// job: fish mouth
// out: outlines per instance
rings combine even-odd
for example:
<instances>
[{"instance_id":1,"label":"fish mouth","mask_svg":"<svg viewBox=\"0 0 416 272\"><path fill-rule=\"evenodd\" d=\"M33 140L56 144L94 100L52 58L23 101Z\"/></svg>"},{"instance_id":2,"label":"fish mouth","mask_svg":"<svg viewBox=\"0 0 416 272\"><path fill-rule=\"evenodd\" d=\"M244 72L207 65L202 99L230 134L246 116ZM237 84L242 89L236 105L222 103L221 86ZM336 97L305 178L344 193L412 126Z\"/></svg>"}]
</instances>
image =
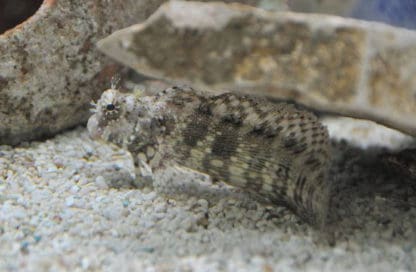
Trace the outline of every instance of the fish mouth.
<instances>
[{"instance_id":1,"label":"fish mouth","mask_svg":"<svg viewBox=\"0 0 416 272\"><path fill-rule=\"evenodd\" d=\"M87 127L89 134L92 139L96 140L101 138L103 132L102 128L99 127L99 122L96 115L92 115L89 119L87 123Z\"/></svg>"}]
</instances>

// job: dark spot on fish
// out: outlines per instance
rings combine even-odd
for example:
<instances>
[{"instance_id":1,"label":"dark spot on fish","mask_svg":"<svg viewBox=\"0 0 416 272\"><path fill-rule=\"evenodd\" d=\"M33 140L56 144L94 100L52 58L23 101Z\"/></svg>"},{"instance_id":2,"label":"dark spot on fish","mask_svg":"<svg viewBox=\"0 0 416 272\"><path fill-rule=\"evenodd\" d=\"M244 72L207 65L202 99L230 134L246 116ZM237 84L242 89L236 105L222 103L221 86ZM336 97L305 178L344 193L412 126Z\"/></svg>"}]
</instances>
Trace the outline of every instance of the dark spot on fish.
<instances>
[{"instance_id":1,"label":"dark spot on fish","mask_svg":"<svg viewBox=\"0 0 416 272\"><path fill-rule=\"evenodd\" d=\"M197 142L205 138L207 134L207 132L208 126L211 121L209 117L210 116L202 115L198 115L193 117L193 119L188 125L185 129L183 133L184 140L184 144L188 145L188 146L192 147L196 146Z\"/></svg>"},{"instance_id":2,"label":"dark spot on fish","mask_svg":"<svg viewBox=\"0 0 416 272\"><path fill-rule=\"evenodd\" d=\"M283 139L283 145L286 149L290 149L294 148L297 144L297 142L295 138L293 137L288 137Z\"/></svg>"},{"instance_id":3,"label":"dark spot on fish","mask_svg":"<svg viewBox=\"0 0 416 272\"><path fill-rule=\"evenodd\" d=\"M222 125L220 129L217 131L221 131L221 135L217 135L214 140L212 146L212 155L217 156L223 159L227 159L233 155L233 153L234 155L239 144L238 135L236 132L236 130L235 126L227 125Z\"/></svg>"}]
</instances>

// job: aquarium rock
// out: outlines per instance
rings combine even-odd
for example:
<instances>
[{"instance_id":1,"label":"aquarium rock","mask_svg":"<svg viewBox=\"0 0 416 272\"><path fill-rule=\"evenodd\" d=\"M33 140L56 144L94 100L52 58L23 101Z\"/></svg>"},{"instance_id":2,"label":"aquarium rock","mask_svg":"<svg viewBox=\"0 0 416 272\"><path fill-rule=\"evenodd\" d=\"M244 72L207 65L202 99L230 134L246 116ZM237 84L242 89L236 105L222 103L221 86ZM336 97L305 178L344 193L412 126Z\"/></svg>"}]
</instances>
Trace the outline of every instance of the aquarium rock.
<instances>
[{"instance_id":1,"label":"aquarium rock","mask_svg":"<svg viewBox=\"0 0 416 272\"><path fill-rule=\"evenodd\" d=\"M185 82L206 91L235 91L277 98L293 99L313 108L343 115L371 120L416 136L416 123L414 119L416 112L416 34L416 32L379 23L345 18L336 16L285 12L270 12L239 4L209 3L175 1L165 4L145 22L116 32L97 44L104 53L146 75L176 82Z\"/></svg>"}]
</instances>

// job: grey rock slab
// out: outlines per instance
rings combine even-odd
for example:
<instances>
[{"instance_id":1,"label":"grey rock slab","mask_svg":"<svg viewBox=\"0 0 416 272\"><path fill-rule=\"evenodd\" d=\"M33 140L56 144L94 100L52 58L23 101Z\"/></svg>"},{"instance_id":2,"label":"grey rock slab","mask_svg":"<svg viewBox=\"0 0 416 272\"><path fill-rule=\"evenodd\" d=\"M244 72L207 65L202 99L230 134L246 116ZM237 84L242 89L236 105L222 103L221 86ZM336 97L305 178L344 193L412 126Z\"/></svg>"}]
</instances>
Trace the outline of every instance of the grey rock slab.
<instances>
[{"instance_id":1,"label":"grey rock slab","mask_svg":"<svg viewBox=\"0 0 416 272\"><path fill-rule=\"evenodd\" d=\"M115 30L142 21L155 11L165 0L119 0L102 2L98 0L89 1L73 0L44 0L35 14L22 23L0 35L0 144L17 144L23 141L38 139L51 136L63 130L85 122L89 116L90 101L98 98L101 92L109 87L111 78L122 68L98 52L95 46L96 42ZM239 2L275 9L286 9L285 0L272 1L242 0ZM15 12L26 6L18 4L7 1L8 5L15 5ZM0 29L3 22L0 17ZM13 6L7 8L13 11ZM13 15L7 14L9 19Z\"/></svg>"},{"instance_id":2,"label":"grey rock slab","mask_svg":"<svg viewBox=\"0 0 416 272\"><path fill-rule=\"evenodd\" d=\"M292 99L316 109L358 118L369 119L412 135L416 137L416 32L379 23L363 21L328 15L306 14L287 12L270 12L239 4L209 3L175 1L163 5L145 22L116 32L99 42L98 46L101 51L142 74L175 82L184 82L204 90L216 92L233 91L277 98Z\"/></svg>"},{"instance_id":3,"label":"grey rock slab","mask_svg":"<svg viewBox=\"0 0 416 272\"><path fill-rule=\"evenodd\" d=\"M346 0L342 1L324 0L287 0L290 10L297 12L316 13L334 14L339 15L348 16L351 14L351 10L357 5L358 0Z\"/></svg>"},{"instance_id":4,"label":"grey rock slab","mask_svg":"<svg viewBox=\"0 0 416 272\"><path fill-rule=\"evenodd\" d=\"M89 116L90 101L98 98L104 88L109 86L111 77L118 71L119 67L99 53L95 46L96 42L115 30L144 20L164 1L160 0L145 1L127 0L120 0L108 1L104 4L99 0L86 1L78 0L45 0L35 14L22 23L0 34L0 144L16 144L22 141L37 139L53 135L58 132L86 121Z\"/></svg>"}]
</instances>

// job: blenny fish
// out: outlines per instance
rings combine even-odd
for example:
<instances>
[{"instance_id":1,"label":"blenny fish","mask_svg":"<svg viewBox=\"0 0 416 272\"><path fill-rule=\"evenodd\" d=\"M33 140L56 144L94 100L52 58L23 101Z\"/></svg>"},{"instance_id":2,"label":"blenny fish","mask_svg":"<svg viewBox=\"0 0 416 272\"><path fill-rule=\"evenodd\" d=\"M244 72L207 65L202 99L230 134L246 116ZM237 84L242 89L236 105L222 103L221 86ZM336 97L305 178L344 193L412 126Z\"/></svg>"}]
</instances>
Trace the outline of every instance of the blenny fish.
<instances>
[{"instance_id":1,"label":"blenny fish","mask_svg":"<svg viewBox=\"0 0 416 272\"><path fill-rule=\"evenodd\" d=\"M204 94L186 86L174 86L152 96L139 96L110 89L104 92L95 106L94 113L88 123L89 134L95 138L99 137L127 149L133 156L136 167L146 166L154 173L174 164L207 174L215 181L221 181L229 185L237 187L271 205L284 205L306 221L314 225L324 225L327 214L330 188L327 179L330 156L329 138L327 130L312 113L288 103L274 103L264 99L227 93L219 95Z\"/></svg>"}]
</instances>

